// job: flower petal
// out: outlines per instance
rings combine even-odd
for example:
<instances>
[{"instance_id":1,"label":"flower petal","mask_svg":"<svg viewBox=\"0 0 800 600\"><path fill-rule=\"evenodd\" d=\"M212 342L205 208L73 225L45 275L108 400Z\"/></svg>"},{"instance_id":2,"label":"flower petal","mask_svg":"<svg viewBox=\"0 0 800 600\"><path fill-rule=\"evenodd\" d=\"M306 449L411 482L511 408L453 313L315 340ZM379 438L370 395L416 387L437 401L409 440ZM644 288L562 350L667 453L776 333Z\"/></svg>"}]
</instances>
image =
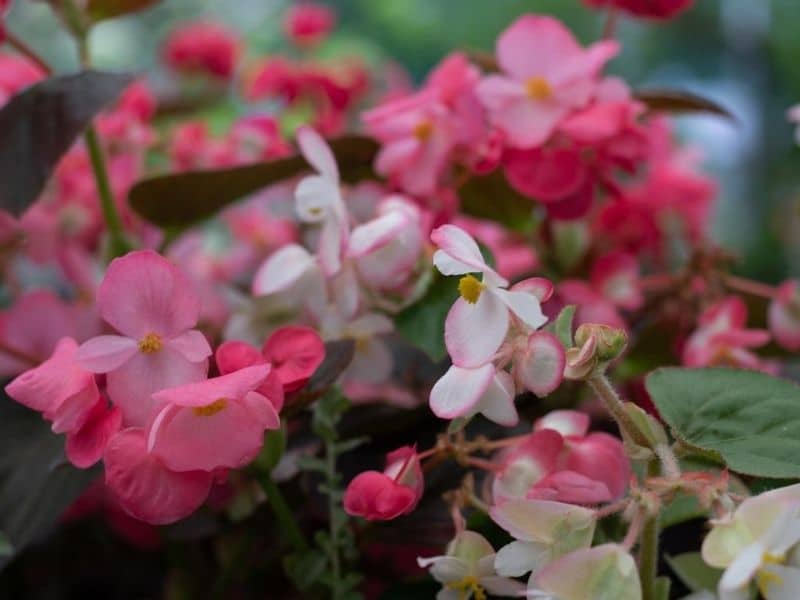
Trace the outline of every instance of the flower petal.
<instances>
[{"instance_id":1,"label":"flower petal","mask_svg":"<svg viewBox=\"0 0 800 600\"><path fill-rule=\"evenodd\" d=\"M192 382L158 391L153 394L153 399L160 403L171 404L184 407L199 407L206 406L220 399L235 400L242 399L247 393L255 390L266 378L270 372L271 366L267 364L260 364L243 368L235 372L198 382Z\"/></svg>"},{"instance_id":2,"label":"flower petal","mask_svg":"<svg viewBox=\"0 0 800 600\"><path fill-rule=\"evenodd\" d=\"M528 292L516 291L511 291L500 289L491 289L490 292L498 297L512 312L517 317L527 325L533 329L537 329L546 323L548 319L543 313L539 301L536 296Z\"/></svg>"},{"instance_id":3,"label":"flower petal","mask_svg":"<svg viewBox=\"0 0 800 600\"><path fill-rule=\"evenodd\" d=\"M445 344L454 364L463 367L476 367L490 361L505 339L509 325L509 317L508 310L498 296L488 290L484 290L474 305L459 297L449 311L445 321Z\"/></svg>"},{"instance_id":4,"label":"flower petal","mask_svg":"<svg viewBox=\"0 0 800 600\"><path fill-rule=\"evenodd\" d=\"M566 363L566 354L563 346L556 336L546 331L537 331L529 336L526 351L516 354L514 364L514 376L522 386L539 396L545 396L557 389L563 379L564 370Z\"/></svg>"},{"instance_id":5,"label":"flower petal","mask_svg":"<svg viewBox=\"0 0 800 600\"><path fill-rule=\"evenodd\" d=\"M212 350L206 337L203 333L198 330L189 330L180 335L167 340L166 344L180 354L187 360L191 362L200 362L211 356Z\"/></svg>"},{"instance_id":6,"label":"flower petal","mask_svg":"<svg viewBox=\"0 0 800 600\"><path fill-rule=\"evenodd\" d=\"M468 369L452 366L433 386L430 396L430 408L439 418L450 419L469 415L485 391L494 379L495 370L493 365L488 364L474 369Z\"/></svg>"},{"instance_id":7,"label":"flower petal","mask_svg":"<svg viewBox=\"0 0 800 600\"><path fill-rule=\"evenodd\" d=\"M117 369L139 352L136 340L127 337L112 335L101 335L93 338L83 343L77 350L75 357L83 368L93 373L106 373Z\"/></svg>"},{"instance_id":8,"label":"flower petal","mask_svg":"<svg viewBox=\"0 0 800 600\"><path fill-rule=\"evenodd\" d=\"M314 257L304 248L297 244L288 244L275 252L259 267L253 279L252 290L254 295L267 295L288 289L299 280L316 262Z\"/></svg>"},{"instance_id":9,"label":"flower petal","mask_svg":"<svg viewBox=\"0 0 800 600\"><path fill-rule=\"evenodd\" d=\"M329 179L338 182L339 178L339 174L337 164L331 148L320 134L310 127L305 126L298 129L296 136L296 140L305 159L315 170Z\"/></svg>"}]
</instances>

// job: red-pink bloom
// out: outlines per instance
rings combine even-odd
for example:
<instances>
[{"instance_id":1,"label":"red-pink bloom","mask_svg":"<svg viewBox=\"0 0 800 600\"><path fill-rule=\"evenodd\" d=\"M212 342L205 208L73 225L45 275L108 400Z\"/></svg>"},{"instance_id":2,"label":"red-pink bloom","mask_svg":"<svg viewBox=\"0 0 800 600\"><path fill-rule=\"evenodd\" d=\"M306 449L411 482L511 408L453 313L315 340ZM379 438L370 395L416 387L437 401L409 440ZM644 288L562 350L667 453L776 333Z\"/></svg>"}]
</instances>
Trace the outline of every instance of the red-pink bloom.
<instances>
[{"instance_id":1,"label":"red-pink bloom","mask_svg":"<svg viewBox=\"0 0 800 600\"><path fill-rule=\"evenodd\" d=\"M556 129L560 122L573 111L587 104L595 90L598 74L605 63L618 52L619 46L615 41L601 41L585 50L579 46L570 32L556 19L544 16L523 15L501 34L497 41L497 58L502 74L488 76L482 80L477 89L478 95L488 110L490 119L505 135L509 145L519 148L532 148L542 145Z\"/></svg>"},{"instance_id":2,"label":"red-pink bloom","mask_svg":"<svg viewBox=\"0 0 800 600\"><path fill-rule=\"evenodd\" d=\"M588 433L589 417L576 411L555 411L536 422L533 433L526 440L500 454L498 460L502 467L493 480L493 494L495 503L514 498L534 498L581 504L593 504L611 501L623 496L630 474L630 467L620 440L605 433Z\"/></svg>"},{"instance_id":3,"label":"red-pink bloom","mask_svg":"<svg viewBox=\"0 0 800 600\"><path fill-rule=\"evenodd\" d=\"M4 42L6 38L4 22L3 22L5 14L10 6L11 0L0 0L0 43Z\"/></svg>"},{"instance_id":4,"label":"red-pink bloom","mask_svg":"<svg viewBox=\"0 0 800 600\"><path fill-rule=\"evenodd\" d=\"M302 1L294 5L286 12L283 23L284 33L297 46L303 48L310 48L316 46L326 39L335 26L336 19L333 11L325 5L306 1Z\"/></svg>"},{"instance_id":5,"label":"red-pink bloom","mask_svg":"<svg viewBox=\"0 0 800 600\"><path fill-rule=\"evenodd\" d=\"M263 356L272 366L282 383L286 392L290 393L298 390L305 386L311 376L322 362L325 356L325 347L319 334L311 328L296 326L286 326L275 331L267 340L262 349Z\"/></svg>"},{"instance_id":6,"label":"red-pink bloom","mask_svg":"<svg viewBox=\"0 0 800 600\"><path fill-rule=\"evenodd\" d=\"M588 5L594 7L605 7L611 5L628 12L632 15L639 17L657 19L669 19L692 7L694 0L583 0Z\"/></svg>"},{"instance_id":7,"label":"red-pink bloom","mask_svg":"<svg viewBox=\"0 0 800 600\"><path fill-rule=\"evenodd\" d=\"M769 328L776 342L790 351L800 350L800 283L796 280L788 280L779 286L776 294L769 305L768 318Z\"/></svg>"},{"instance_id":8,"label":"red-pink bloom","mask_svg":"<svg viewBox=\"0 0 800 600\"><path fill-rule=\"evenodd\" d=\"M52 356L38 366L23 373L6 386L6 391L11 398L24 405L43 414L44 418L52 422L52 429L56 434L76 430L84 424L90 412L98 400L99 394L94 375L81 367L75 360L77 344L72 338L63 338L58 343Z\"/></svg>"},{"instance_id":9,"label":"red-pink bloom","mask_svg":"<svg viewBox=\"0 0 800 600\"><path fill-rule=\"evenodd\" d=\"M85 342L78 351L77 358L84 368L96 373L106 373L107 389L111 401L121 408L127 425L145 426L156 408L151 396L158 390L204 379L207 372L207 358L212 351L204 335L193 327L197 324L200 308L200 300L190 278L166 259L151 250L132 252L111 262L97 293L97 305L103 319L122 335L102 335Z\"/></svg>"},{"instance_id":10,"label":"red-pink bloom","mask_svg":"<svg viewBox=\"0 0 800 600\"><path fill-rule=\"evenodd\" d=\"M272 403L258 391L269 374L271 367L263 364L247 367L231 373L197 383L190 383L156 392L152 397L162 408L149 427L147 450L159 457L167 468L181 472L198 470L211 471L223 468L239 468L252 461L262 448L264 430L279 428L280 420Z\"/></svg>"},{"instance_id":11,"label":"red-pink bloom","mask_svg":"<svg viewBox=\"0 0 800 600\"><path fill-rule=\"evenodd\" d=\"M746 329L747 315L747 308L743 300L737 296L729 296L707 308L698 318L698 327L685 343L682 355L683 364L690 367L702 367L718 365L727 365L753 369L768 370L768 365L748 349L765 345L769 340L769 333L762 329Z\"/></svg>"},{"instance_id":12,"label":"red-pink bloom","mask_svg":"<svg viewBox=\"0 0 800 600\"><path fill-rule=\"evenodd\" d=\"M424 488L424 479L415 447L405 446L387 454L386 467L383 472L373 471L362 472L351 481L346 490L343 502L345 511L352 516L359 516L369 520L390 520L412 512L422 496Z\"/></svg>"},{"instance_id":13,"label":"red-pink bloom","mask_svg":"<svg viewBox=\"0 0 800 600\"><path fill-rule=\"evenodd\" d=\"M240 49L240 41L236 33L217 23L200 21L184 24L172 31L163 48L163 56L167 65L176 71L184 73L200 72L222 80L228 80L233 75Z\"/></svg>"},{"instance_id":14,"label":"red-pink bloom","mask_svg":"<svg viewBox=\"0 0 800 600\"><path fill-rule=\"evenodd\" d=\"M28 59L16 54L0 54L0 107L6 104L10 98L27 87L45 78L45 73L36 65ZM0 16L0 38L2 35L2 16Z\"/></svg>"},{"instance_id":15,"label":"red-pink bloom","mask_svg":"<svg viewBox=\"0 0 800 600\"><path fill-rule=\"evenodd\" d=\"M118 433L110 440L104 456L106 485L120 505L131 516L151 524L168 524L183 518L195 511L207 498L214 477L212 473L200 470L180 472L170 471L157 456L148 452L145 432L138 428L129 428Z\"/></svg>"},{"instance_id":16,"label":"red-pink bloom","mask_svg":"<svg viewBox=\"0 0 800 600\"><path fill-rule=\"evenodd\" d=\"M73 465L79 468L89 468L102 459L111 438L120 430L122 423L122 411L117 407L109 406L108 400L104 397L100 396L94 406L90 409L84 422L80 427L72 431L68 432L65 450L67 457Z\"/></svg>"}]
</instances>

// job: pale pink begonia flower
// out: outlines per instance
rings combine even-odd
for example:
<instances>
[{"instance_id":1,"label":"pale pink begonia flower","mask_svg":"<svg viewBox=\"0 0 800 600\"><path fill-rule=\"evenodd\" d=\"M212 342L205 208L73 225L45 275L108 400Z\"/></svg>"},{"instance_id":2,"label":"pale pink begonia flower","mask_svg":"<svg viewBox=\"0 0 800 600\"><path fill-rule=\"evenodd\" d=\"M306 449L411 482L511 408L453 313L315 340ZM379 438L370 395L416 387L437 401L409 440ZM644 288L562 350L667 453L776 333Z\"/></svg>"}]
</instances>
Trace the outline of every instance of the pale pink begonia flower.
<instances>
[{"instance_id":1,"label":"pale pink begonia flower","mask_svg":"<svg viewBox=\"0 0 800 600\"><path fill-rule=\"evenodd\" d=\"M618 52L619 44L612 40L601 41L585 49L580 46L569 31L556 19L545 16L523 15L499 36L496 50L497 58L502 74L486 76L477 87L478 95L488 110L490 119L506 136L509 146L520 148L534 148L546 142L562 120L575 110L584 107L590 99L598 82L598 75L604 64Z\"/></svg>"},{"instance_id":2,"label":"pale pink begonia flower","mask_svg":"<svg viewBox=\"0 0 800 600\"><path fill-rule=\"evenodd\" d=\"M516 499L506 501L491 507L490 516L497 524L508 532L515 540L499 550L495 559L495 568L500 575L510 577L519 577L531 572L533 576L548 563L559 557L576 550L590 547L593 538L597 519L595 511L575 505L546 500L530 499Z\"/></svg>"},{"instance_id":3,"label":"pale pink begonia flower","mask_svg":"<svg viewBox=\"0 0 800 600\"><path fill-rule=\"evenodd\" d=\"M496 556L493 547L481 534L468 530L457 532L455 538L448 544L445 555L416 559L420 567L430 568L430 575L444 586L436 596L437 600L459 600L465 598L485 598L488 594L513 597L521 595L526 587L520 582L498 575L494 566Z\"/></svg>"},{"instance_id":4,"label":"pale pink begonia flower","mask_svg":"<svg viewBox=\"0 0 800 600\"><path fill-rule=\"evenodd\" d=\"M783 600L800 597L800 565L796 559L800 541L800 483L772 490L745 500L729 517L713 522L712 529L703 542L702 555L705 562L712 567L725 570L718 584L719 600L741 600L751 597L750 582L755 581L763 597L769 600Z\"/></svg>"},{"instance_id":5,"label":"pale pink begonia flower","mask_svg":"<svg viewBox=\"0 0 800 600\"><path fill-rule=\"evenodd\" d=\"M461 229L452 225L443 225L432 232L431 239L439 248L432 258L435 265L443 275L461 275L458 288L460 295L447 315L445 326L445 343L455 366L467 368L477 367L491 360L506 337L512 316L534 330L542 326L547 320L535 295L523 290L507 290L508 282L486 263L475 240ZM479 280L472 273L480 273L483 279Z\"/></svg>"},{"instance_id":6,"label":"pale pink begonia flower","mask_svg":"<svg viewBox=\"0 0 800 600\"><path fill-rule=\"evenodd\" d=\"M102 335L85 342L78 350L76 359L85 369L97 373L106 373L107 391L112 402L122 409L125 424L131 426L145 426L157 408L151 394L160 390L205 378L211 349L204 335L193 327L197 324L200 311L200 300L190 278L167 260L153 251L145 250L132 252L111 262L97 293L97 304L102 318L122 335Z\"/></svg>"},{"instance_id":7,"label":"pale pink begonia flower","mask_svg":"<svg viewBox=\"0 0 800 600\"><path fill-rule=\"evenodd\" d=\"M408 445L387 454L385 471L366 471L359 474L348 484L343 501L344 511L353 516L359 516L369 520L390 520L413 511L422 496L424 488L424 479L416 449Z\"/></svg>"},{"instance_id":8,"label":"pale pink begonia flower","mask_svg":"<svg viewBox=\"0 0 800 600\"><path fill-rule=\"evenodd\" d=\"M489 363L471 369L453 365L434 385L430 394L430 406L433 413L443 419L469 418L477 414L481 414L492 421L505 426L515 426L519 419L514 403L515 394L514 381L506 371L497 369L494 364Z\"/></svg>"},{"instance_id":9,"label":"pale pink begonia flower","mask_svg":"<svg viewBox=\"0 0 800 600\"><path fill-rule=\"evenodd\" d=\"M770 332L777 343L791 351L800 350L800 283L796 280L787 280L777 288L776 296L771 300L768 311L768 321Z\"/></svg>"},{"instance_id":10,"label":"pale pink begonia flower","mask_svg":"<svg viewBox=\"0 0 800 600\"><path fill-rule=\"evenodd\" d=\"M159 458L168 469L181 472L198 470L209 471L225 468L240 468L253 460L261 449L265 430L280 427L280 419L272 403L257 391L269 374L271 366L263 364L247 367L226 375L162 390L153 394L154 400L163 407L153 420L148 433L147 450Z\"/></svg>"}]
</instances>

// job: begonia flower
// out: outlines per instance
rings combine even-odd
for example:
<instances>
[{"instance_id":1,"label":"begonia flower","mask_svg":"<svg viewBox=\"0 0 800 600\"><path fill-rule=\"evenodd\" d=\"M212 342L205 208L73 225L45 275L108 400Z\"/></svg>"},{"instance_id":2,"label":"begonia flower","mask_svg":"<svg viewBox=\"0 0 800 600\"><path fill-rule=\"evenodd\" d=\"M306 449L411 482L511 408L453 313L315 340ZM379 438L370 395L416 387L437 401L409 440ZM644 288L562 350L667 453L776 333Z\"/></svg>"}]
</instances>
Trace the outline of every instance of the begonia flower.
<instances>
[{"instance_id":1,"label":"begonia flower","mask_svg":"<svg viewBox=\"0 0 800 600\"><path fill-rule=\"evenodd\" d=\"M473 531L465 530L458 533L448 545L445 555L418 559L419 567L430 568L430 575L444 586L437 596L437 600L459 600L466 598L485 599L488 594L500 596L519 596L524 590L524 585L518 581L497 575L494 567L495 552L490 543L481 535Z\"/></svg>"},{"instance_id":2,"label":"begonia flower","mask_svg":"<svg viewBox=\"0 0 800 600\"><path fill-rule=\"evenodd\" d=\"M532 329L540 328L547 320L535 295L522 290L507 290L508 282L486 263L475 240L460 228L450 225L443 225L432 232L431 239L439 248L432 258L435 265L443 275L462 275L458 287L460 296L448 313L445 324L445 343L455 366L467 368L477 367L492 359L505 338L511 321L510 314ZM482 279L478 280L472 273L481 273Z\"/></svg>"},{"instance_id":3,"label":"begonia flower","mask_svg":"<svg viewBox=\"0 0 800 600\"><path fill-rule=\"evenodd\" d=\"M797 559L800 539L800 484L776 489L745 500L730 517L713 522L713 528L703 542L702 555L705 562L714 568L726 569L718 585L719 600L738 600L750 598L750 582L755 581L763 597L769 600L781 600L798 597L800 593L800 563Z\"/></svg>"},{"instance_id":4,"label":"begonia flower","mask_svg":"<svg viewBox=\"0 0 800 600\"><path fill-rule=\"evenodd\" d=\"M599 42L586 49L581 48L567 29L555 18L544 16L524 15L518 19L498 37L496 52L502 74L486 76L477 87L478 96L489 111L489 118L505 135L510 146L518 148L532 148L540 146L550 137L560 122L574 110L583 107L589 100L597 83L597 77L604 64L618 52L619 43L609 40Z\"/></svg>"},{"instance_id":5,"label":"begonia flower","mask_svg":"<svg viewBox=\"0 0 800 600\"><path fill-rule=\"evenodd\" d=\"M430 406L433 413L443 419L469 418L476 414L481 414L492 421L505 426L517 425L519 418L514 404L515 392L513 379L506 371L498 370L492 363L473 368L453 366L434 384L430 394Z\"/></svg>"},{"instance_id":6,"label":"begonia flower","mask_svg":"<svg viewBox=\"0 0 800 600\"><path fill-rule=\"evenodd\" d=\"M0 53L0 107L4 106L14 95L31 85L40 81L46 77L44 71L30 60L18 54ZM0 15L0 37L2 37L2 15Z\"/></svg>"},{"instance_id":7,"label":"begonia flower","mask_svg":"<svg viewBox=\"0 0 800 600\"><path fill-rule=\"evenodd\" d=\"M240 49L240 41L236 33L231 31L219 23L200 21L183 24L171 32L163 48L163 58L167 65L176 71L184 73L203 73L222 80L229 80L234 72Z\"/></svg>"},{"instance_id":8,"label":"begonia flower","mask_svg":"<svg viewBox=\"0 0 800 600\"><path fill-rule=\"evenodd\" d=\"M351 516L359 516L369 520L390 520L413 511L422 496L424 488L424 478L415 448L406 446L389 453L386 459L386 466L383 472L373 471L366 471L359 474L348 484L343 501L344 508Z\"/></svg>"},{"instance_id":9,"label":"begonia flower","mask_svg":"<svg viewBox=\"0 0 800 600\"><path fill-rule=\"evenodd\" d=\"M297 46L301 48L311 48L323 42L334 28L336 19L333 11L323 4L303 0L290 7L284 16L283 27L285 35Z\"/></svg>"},{"instance_id":10,"label":"begonia flower","mask_svg":"<svg viewBox=\"0 0 800 600\"><path fill-rule=\"evenodd\" d=\"M623 10L634 16L639 17L655 19L669 19L674 17L693 6L695 0L584 0L585 3L593 7L601 7L612 6Z\"/></svg>"},{"instance_id":11,"label":"begonia flower","mask_svg":"<svg viewBox=\"0 0 800 600\"><path fill-rule=\"evenodd\" d=\"M491 507L490 517L516 540L498 550L495 560L495 568L500 576L517 577L530 573L534 576L547 564L557 558L575 550L590 547L593 537L597 518L594 511L574 505L544 500L529 500L525 499L506 501Z\"/></svg>"},{"instance_id":12,"label":"begonia flower","mask_svg":"<svg viewBox=\"0 0 800 600\"><path fill-rule=\"evenodd\" d=\"M780 285L777 289L775 297L771 300L768 311L768 321L770 333L778 344L791 351L800 350L800 282L793 280L789 280Z\"/></svg>"},{"instance_id":13,"label":"begonia flower","mask_svg":"<svg viewBox=\"0 0 800 600\"><path fill-rule=\"evenodd\" d=\"M127 425L144 426L153 415L156 405L150 396L158 390L205 378L211 349L204 335L193 328L197 323L200 310L200 300L189 277L164 258L151 250L132 252L111 262L97 293L97 304L102 318L122 335L101 335L86 342L78 349L77 360L85 369L97 373L106 373L107 389L111 401L121 408Z\"/></svg>"},{"instance_id":14,"label":"begonia flower","mask_svg":"<svg viewBox=\"0 0 800 600\"><path fill-rule=\"evenodd\" d=\"M247 367L226 375L162 390L153 394L153 398L162 408L154 418L148 432L147 450L158 457L168 469L181 472L198 470L211 471L222 468L238 469L253 460L261 449L265 430L280 427L280 419L271 401L257 391L269 374L271 366L263 364Z\"/></svg>"},{"instance_id":15,"label":"begonia flower","mask_svg":"<svg viewBox=\"0 0 800 600\"><path fill-rule=\"evenodd\" d=\"M122 413L119 408L111 405L105 397L99 396L94 406L90 408L84 422L78 427L68 432L65 447L66 456L73 465L83 469L91 467L101 460L112 437L120 430L122 423Z\"/></svg>"}]
</instances>

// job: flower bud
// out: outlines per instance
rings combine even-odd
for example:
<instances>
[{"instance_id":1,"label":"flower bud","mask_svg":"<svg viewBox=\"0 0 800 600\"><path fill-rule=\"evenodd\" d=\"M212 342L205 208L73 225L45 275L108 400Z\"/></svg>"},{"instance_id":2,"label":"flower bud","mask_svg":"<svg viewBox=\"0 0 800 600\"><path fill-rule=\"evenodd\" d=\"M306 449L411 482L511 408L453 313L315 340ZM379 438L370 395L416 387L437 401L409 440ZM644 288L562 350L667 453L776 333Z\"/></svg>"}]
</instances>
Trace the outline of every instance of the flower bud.
<instances>
[{"instance_id":1,"label":"flower bud","mask_svg":"<svg viewBox=\"0 0 800 600\"><path fill-rule=\"evenodd\" d=\"M628 340L627 333L623 330L600 324L584 324L577 328L575 336L575 342L577 346L581 347L585 345L591 336L597 339L596 355L599 360L605 362L613 360L619 356L624 350L627 345Z\"/></svg>"}]
</instances>

